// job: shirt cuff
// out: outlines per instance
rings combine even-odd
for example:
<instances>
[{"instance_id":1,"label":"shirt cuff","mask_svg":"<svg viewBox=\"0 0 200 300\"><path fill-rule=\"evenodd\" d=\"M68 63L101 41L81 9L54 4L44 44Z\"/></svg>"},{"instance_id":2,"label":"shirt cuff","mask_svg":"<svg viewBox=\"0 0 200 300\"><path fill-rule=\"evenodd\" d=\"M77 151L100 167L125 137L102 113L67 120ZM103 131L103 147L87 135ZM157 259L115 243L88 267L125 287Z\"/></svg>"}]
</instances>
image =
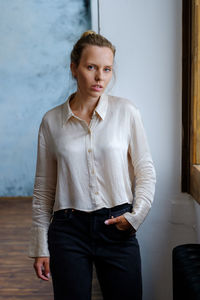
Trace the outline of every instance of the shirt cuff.
<instances>
[{"instance_id":1,"label":"shirt cuff","mask_svg":"<svg viewBox=\"0 0 200 300\"><path fill-rule=\"evenodd\" d=\"M132 226L135 230L136 232L137 230L138 229L140 224L137 222L133 214L134 213L127 212L122 215L126 218L126 219Z\"/></svg>"},{"instance_id":2,"label":"shirt cuff","mask_svg":"<svg viewBox=\"0 0 200 300\"><path fill-rule=\"evenodd\" d=\"M31 230L31 236L29 245L28 256L32 258L35 257L50 257L48 247L47 234L48 234L46 229L39 227L32 227Z\"/></svg>"}]
</instances>

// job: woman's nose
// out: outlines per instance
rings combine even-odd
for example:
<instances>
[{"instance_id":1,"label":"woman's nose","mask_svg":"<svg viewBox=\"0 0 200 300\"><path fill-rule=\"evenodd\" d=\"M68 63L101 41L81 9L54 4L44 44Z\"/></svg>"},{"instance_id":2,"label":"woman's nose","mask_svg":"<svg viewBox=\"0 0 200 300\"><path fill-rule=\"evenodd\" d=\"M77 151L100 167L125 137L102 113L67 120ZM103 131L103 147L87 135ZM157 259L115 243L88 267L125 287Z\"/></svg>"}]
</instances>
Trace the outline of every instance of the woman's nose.
<instances>
[{"instance_id":1,"label":"woman's nose","mask_svg":"<svg viewBox=\"0 0 200 300\"><path fill-rule=\"evenodd\" d=\"M96 72L95 76L95 80L98 81L102 80L103 79L103 75L102 70L101 72L100 70Z\"/></svg>"}]
</instances>

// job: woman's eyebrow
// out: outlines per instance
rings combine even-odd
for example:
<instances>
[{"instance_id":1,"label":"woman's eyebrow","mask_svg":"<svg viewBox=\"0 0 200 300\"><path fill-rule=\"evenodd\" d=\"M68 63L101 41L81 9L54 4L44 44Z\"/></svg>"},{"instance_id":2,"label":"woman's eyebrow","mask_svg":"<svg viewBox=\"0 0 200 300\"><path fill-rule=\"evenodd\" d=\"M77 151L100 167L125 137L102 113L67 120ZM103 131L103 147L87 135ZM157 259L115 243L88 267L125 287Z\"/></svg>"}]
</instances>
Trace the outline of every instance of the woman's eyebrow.
<instances>
[{"instance_id":1,"label":"woman's eyebrow","mask_svg":"<svg viewBox=\"0 0 200 300\"><path fill-rule=\"evenodd\" d=\"M96 64L91 62L87 62L87 64L95 66L99 66L97 65ZM114 66L112 65L104 65L104 67L108 67L112 68Z\"/></svg>"}]
</instances>

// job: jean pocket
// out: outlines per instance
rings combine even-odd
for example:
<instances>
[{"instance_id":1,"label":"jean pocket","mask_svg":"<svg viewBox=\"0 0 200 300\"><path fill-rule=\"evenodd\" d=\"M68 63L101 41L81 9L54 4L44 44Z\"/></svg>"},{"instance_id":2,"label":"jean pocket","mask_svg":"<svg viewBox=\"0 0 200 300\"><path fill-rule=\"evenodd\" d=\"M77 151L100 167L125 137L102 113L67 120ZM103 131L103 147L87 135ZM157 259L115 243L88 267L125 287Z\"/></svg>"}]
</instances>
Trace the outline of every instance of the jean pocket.
<instances>
[{"instance_id":1,"label":"jean pocket","mask_svg":"<svg viewBox=\"0 0 200 300\"><path fill-rule=\"evenodd\" d=\"M115 218L119 216L121 216L125 213L127 212L131 212L132 208L133 207L128 206L128 207L122 209L118 211L115 211L111 212L111 218L114 217Z\"/></svg>"}]
</instances>

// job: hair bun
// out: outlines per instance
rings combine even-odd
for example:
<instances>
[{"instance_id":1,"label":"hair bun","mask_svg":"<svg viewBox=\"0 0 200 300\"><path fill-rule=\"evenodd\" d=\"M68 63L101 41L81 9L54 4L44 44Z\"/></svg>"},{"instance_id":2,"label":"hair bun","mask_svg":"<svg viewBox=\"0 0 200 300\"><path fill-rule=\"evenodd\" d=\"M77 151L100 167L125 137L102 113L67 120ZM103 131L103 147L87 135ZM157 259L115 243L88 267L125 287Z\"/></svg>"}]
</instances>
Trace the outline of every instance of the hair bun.
<instances>
[{"instance_id":1,"label":"hair bun","mask_svg":"<svg viewBox=\"0 0 200 300\"><path fill-rule=\"evenodd\" d=\"M85 31L82 35L81 38L84 38L88 36L89 35L96 35L96 32L92 30L87 30L89 31Z\"/></svg>"}]
</instances>

